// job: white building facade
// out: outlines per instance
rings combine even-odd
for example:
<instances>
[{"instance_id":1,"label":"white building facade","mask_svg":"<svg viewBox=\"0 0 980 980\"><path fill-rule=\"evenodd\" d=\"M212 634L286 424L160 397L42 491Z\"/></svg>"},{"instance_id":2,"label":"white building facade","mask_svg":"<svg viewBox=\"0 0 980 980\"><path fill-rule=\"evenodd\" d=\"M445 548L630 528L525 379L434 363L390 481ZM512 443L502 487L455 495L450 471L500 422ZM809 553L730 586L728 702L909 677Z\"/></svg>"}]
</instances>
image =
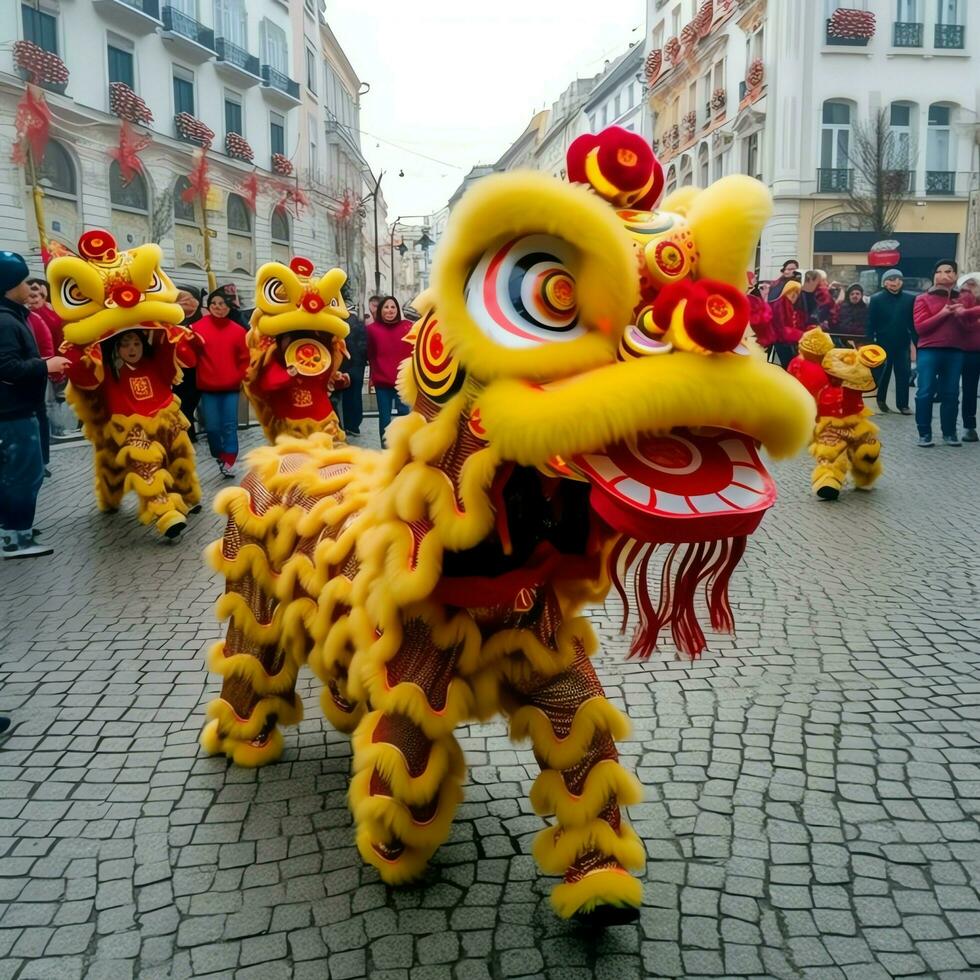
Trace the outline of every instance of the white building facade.
<instances>
[{"instance_id":1,"label":"white building facade","mask_svg":"<svg viewBox=\"0 0 980 980\"><path fill-rule=\"evenodd\" d=\"M965 261L968 254L968 200L977 187L977 121L980 43L980 9L961 0L851 0L846 6L836 0L801 0L791 5L770 0L649 0L646 70L649 106L655 118L654 145L666 168L668 189L686 184L703 185L727 173L741 172L759 177L773 189L775 213L764 234L758 262L763 276L770 276L787 257L828 270L833 277L848 278L863 269L875 233L849 210L846 189L859 179L852 161L860 129L883 110L899 146L907 148L907 197L895 228L907 276L924 277L937 259L953 256Z\"/></svg>"},{"instance_id":2,"label":"white building facade","mask_svg":"<svg viewBox=\"0 0 980 980\"><path fill-rule=\"evenodd\" d=\"M205 143L210 183L206 212L212 267L218 283L233 282L249 302L258 265L301 253L323 268L337 262L336 233L313 197L327 175L319 172L301 112L319 106L316 92L306 105L306 80L298 70L307 56L296 42L295 19L322 24L322 13L308 0L11 0L0 0L0 239L4 247L37 257L39 244L24 171L9 161L15 134L15 111L25 86L25 51L61 62L67 71L67 84L51 83L39 76L52 115L51 138L40 168L46 235L73 247L81 231L100 226L112 230L122 248L152 239L163 246L165 266L178 282L206 286L203 220L200 206L181 199L197 154ZM134 133L151 141L139 154L145 172L126 184L108 152L118 144L123 116L133 121Z\"/></svg>"},{"instance_id":3,"label":"white building facade","mask_svg":"<svg viewBox=\"0 0 980 980\"><path fill-rule=\"evenodd\" d=\"M617 60L607 65L593 87L583 107L587 122L587 131L597 133L609 126L615 125L650 138L648 122L650 118L643 96L642 70L644 58L643 44L635 44Z\"/></svg>"}]
</instances>

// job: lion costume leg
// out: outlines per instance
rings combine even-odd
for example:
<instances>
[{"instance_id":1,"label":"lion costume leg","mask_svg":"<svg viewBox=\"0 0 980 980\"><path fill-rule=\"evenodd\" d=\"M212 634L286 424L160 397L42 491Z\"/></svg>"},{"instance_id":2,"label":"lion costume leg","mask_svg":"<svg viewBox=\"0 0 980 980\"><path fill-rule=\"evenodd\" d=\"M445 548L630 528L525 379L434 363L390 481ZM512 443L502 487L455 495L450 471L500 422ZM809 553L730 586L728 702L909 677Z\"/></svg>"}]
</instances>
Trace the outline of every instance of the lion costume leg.
<instances>
[{"instance_id":1,"label":"lion costume leg","mask_svg":"<svg viewBox=\"0 0 980 980\"><path fill-rule=\"evenodd\" d=\"M201 490L196 471L196 460L193 446L188 436L189 424L185 416L174 405L165 410L174 418L166 437L167 467L173 479L172 491L180 496L187 512L197 507L201 500Z\"/></svg>"},{"instance_id":2,"label":"lion costume leg","mask_svg":"<svg viewBox=\"0 0 980 980\"><path fill-rule=\"evenodd\" d=\"M125 490L126 470L116 465L117 448L111 443L109 447L96 445L94 455L94 486L97 505L101 512L112 513L119 509Z\"/></svg>"},{"instance_id":3,"label":"lion costume leg","mask_svg":"<svg viewBox=\"0 0 980 980\"><path fill-rule=\"evenodd\" d=\"M878 427L867 419L863 418L857 421L851 432L848 447L848 454L855 484L858 489L870 490L875 482L881 475L883 468L881 460L881 444L878 438Z\"/></svg>"},{"instance_id":4,"label":"lion costume leg","mask_svg":"<svg viewBox=\"0 0 980 980\"><path fill-rule=\"evenodd\" d=\"M642 901L642 884L626 870L645 868L646 857L642 842L622 818L620 806L641 802L643 792L637 780L620 765L614 740L629 733L626 718L607 701L586 650L580 644L570 666L557 675L543 676L535 671L520 685L511 680L511 691L521 705L512 716L512 738L530 736L541 771L531 790L531 802L538 814L557 818L536 837L534 855L544 872L563 875L563 882L554 889L551 903L560 916L632 917Z\"/></svg>"},{"instance_id":5,"label":"lion costume leg","mask_svg":"<svg viewBox=\"0 0 980 980\"><path fill-rule=\"evenodd\" d=\"M818 461L812 473L812 490L815 495L826 500L836 500L841 492L849 468L848 446L849 448L848 433L842 426L840 420L833 418L820 418L817 422L809 453Z\"/></svg>"},{"instance_id":6,"label":"lion costume leg","mask_svg":"<svg viewBox=\"0 0 980 980\"><path fill-rule=\"evenodd\" d=\"M437 848L448 837L456 808L462 797L462 785L466 771L463 755L453 734L456 725L473 713L472 689L464 676L479 649L479 632L465 612L447 621L441 608L432 603L406 609L404 622L395 619L361 659L358 673L373 709L359 724L353 738L355 775L350 788L350 803L357 827L357 844L364 861L376 867L387 884L398 884L418 877Z\"/></svg>"}]
</instances>

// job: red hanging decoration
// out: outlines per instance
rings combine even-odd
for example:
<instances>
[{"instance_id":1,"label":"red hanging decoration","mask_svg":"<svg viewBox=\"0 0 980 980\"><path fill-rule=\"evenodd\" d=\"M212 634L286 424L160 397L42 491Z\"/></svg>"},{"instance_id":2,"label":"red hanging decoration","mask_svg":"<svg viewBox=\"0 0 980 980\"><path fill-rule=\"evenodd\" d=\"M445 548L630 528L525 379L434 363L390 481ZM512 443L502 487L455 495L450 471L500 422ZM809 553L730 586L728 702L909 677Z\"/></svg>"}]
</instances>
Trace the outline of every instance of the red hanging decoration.
<instances>
[{"instance_id":1,"label":"red hanging decoration","mask_svg":"<svg viewBox=\"0 0 980 980\"><path fill-rule=\"evenodd\" d=\"M151 137L147 135L137 135L129 121L124 119L121 126L118 146L108 151L109 156L118 163L123 186L127 186L138 173L143 173L143 165L139 155L152 141Z\"/></svg>"},{"instance_id":2,"label":"red hanging decoration","mask_svg":"<svg viewBox=\"0 0 980 980\"><path fill-rule=\"evenodd\" d=\"M257 173L253 171L244 178L238 189L240 195L244 200L250 211L255 212L257 199L260 189L259 179Z\"/></svg>"},{"instance_id":3,"label":"red hanging decoration","mask_svg":"<svg viewBox=\"0 0 980 980\"><path fill-rule=\"evenodd\" d=\"M181 192L181 198L186 203L198 201L205 205L210 185L208 175L208 168L206 155L203 150L196 153L194 165L188 177L189 186Z\"/></svg>"},{"instance_id":4,"label":"red hanging decoration","mask_svg":"<svg viewBox=\"0 0 980 980\"><path fill-rule=\"evenodd\" d=\"M13 162L22 166L26 163L28 150L32 155L35 165L39 165L43 159L50 132L51 112L42 91L33 85L28 85L17 107L15 121L16 136L11 157Z\"/></svg>"},{"instance_id":5,"label":"red hanging decoration","mask_svg":"<svg viewBox=\"0 0 980 980\"><path fill-rule=\"evenodd\" d=\"M281 196L275 207L276 211L293 215L296 219L300 217L304 208L310 205L309 199L305 192L297 186L280 185Z\"/></svg>"},{"instance_id":6,"label":"red hanging decoration","mask_svg":"<svg viewBox=\"0 0 980 980\"><path fill-rule=\"evenodd\" d=\"M346 225L352 222L357 209L358 203L356 196L349 188L344 190L340 202L339 206L334 213L335 219L340 225Z\"/></svg>"}]
</instances>

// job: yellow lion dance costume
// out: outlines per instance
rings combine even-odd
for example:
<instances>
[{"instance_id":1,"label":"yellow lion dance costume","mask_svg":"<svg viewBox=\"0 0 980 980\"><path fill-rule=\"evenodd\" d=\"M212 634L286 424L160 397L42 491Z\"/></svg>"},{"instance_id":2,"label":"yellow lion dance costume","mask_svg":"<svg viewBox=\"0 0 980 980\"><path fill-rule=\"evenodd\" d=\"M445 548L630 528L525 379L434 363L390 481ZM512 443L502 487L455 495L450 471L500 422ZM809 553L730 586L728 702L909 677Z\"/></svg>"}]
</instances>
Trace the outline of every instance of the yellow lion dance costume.
<instances>
[{"instance_id":1,"label":"yellow lion dance costume","mask_svg":"<svg viewBox=\"0 0 980 980\"><path fill-rule=\"evenodd\" d=\"M850 471L856 489L870 491L883 471L878 427L870 419L873 413L864 405L863 393L873 391L876 386L871 369L884 363L886 355L883 347L868 344L859 349L834 347L831 338L819 327L805 332L798 345L799 355L789 363L788 371L809 390L817 402L817 418L809 451L816 461L811 480L813 493L822 500L832 501L838 499Z\"/></svg>"},{"instance_id":2,"label":"yellow lion dance costume","mask_svg":"<svg viewBox=\"0 0 980 980\"><path fill-rule=\"evenodd\" d=\"M201 745L248 767L272 762L284 748L279 726L300 722L296 672L307 662L324 684L321 706L332 724L353 734L353 776L349 795L360 853L391 885L416 878L449 831L467 768L453 731L459 724L504 713L514 739L530 738L542 770L530 794L536 812L555 817L537 838L533 852L544 872L562 876L551 898L557 913L603 923L636 916L642 885L627 870L644 868L645 850L620 809L642 798L637 779L619 764L615 741L628 733L627 719L607 701L590 661L597 639L581 609L622 585L632 567L639 617L633 652L648 657L663 626L693 656L705 645L692 607L696 588L705 587L716 628L731 627L727 581L776 490L756 452L757 440L778 456L797 451L812 427L813 401L793 379L740 345L749 310L740 288L770 206L767 190L747 177L730 177L700 194L686 188L659 212L646 211L661 171L648 146L635 135L615 128L577 147L588 189L532 172L488 176L469 192L450 217L400 382L413 413L391 425L387 452L332 446L329 439L287 440L254 453L243 486L223 491L215 505L229 523L209 558L228 580L217 610L231 625L210 655L210 668L223 677L221 696L210 704ZM650 598L646 575L658 544L666 549L660 605Z\"/></svg>"},{"instance_id":3,"label":"yellow lion dance costume","mask_svg":"<svg viewBox=\"0 0 980 980\"><path fill-rule=\"evenodd\" d=\"M198 511L201 497L192 445L187 437L188 424L171 389L181 376L181 367L195 364L190 332L179 325L185 314L176 302L178 291L161 269L161 250L152 243L121 252L109 232L96 230L84 233L78 243L78 255L60 255L47 268L52 307L65 322L63 352L72 361L66 397L83 423L83 432L94 448L95 497L103 512L116 512L125 493L132 490L138 495L140 522L152 523L168 538L176 538L186 525L186 514ZM117 352L124 335L136 336L141 353L133 363L124 362Z\"/></svg>"},{"instance_id":4,"label":"yellow lion dance costume","mask_svg":"<svg viewBox=\"0 0 980 980\"><path fill-rule=\"evenodd\" d=\"M278 262L268 263L258 270L255 289L256 305L248 337L252 355L244 387L270 443L282 435L305 437L321 431L341 441L344 437L329 397L334 387L342 388L349 379L337 371L347 351L343 341L349 331L346 321L350 315L340 291L348 278L340 268L331 269L318 279L314 277L314 265L307 259L295 256L288 267Z\"/></svg>"}]
</instances>

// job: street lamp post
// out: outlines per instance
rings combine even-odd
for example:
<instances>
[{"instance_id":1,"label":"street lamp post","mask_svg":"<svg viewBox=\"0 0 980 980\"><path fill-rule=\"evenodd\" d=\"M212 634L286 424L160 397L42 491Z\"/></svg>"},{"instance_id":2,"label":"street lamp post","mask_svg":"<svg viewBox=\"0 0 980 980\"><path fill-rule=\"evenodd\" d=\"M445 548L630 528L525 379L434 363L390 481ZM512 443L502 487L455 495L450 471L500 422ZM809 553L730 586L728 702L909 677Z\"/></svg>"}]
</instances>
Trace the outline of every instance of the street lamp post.
<instances>
[{"instance_id":1,"label":"street lamp post","mask_svg":"<svg viewBox=\"0 0 980 980\"><path fill-rule=\"evenodd\" d=\"M390 262L392 281L392 293L394 293L395 278L394 267L394 253L395 249L394 242L395 232L399 223L406 218L420 219L428 224L430 215L409 215L407 216L399 216L391 226L390 235ZM422 248L427 256L427 249L433 244L427 233L427 228L423 226L421 236L416 240L415 244ZM408 250L403 240L397 248L402 258Z\"/></svg>"}]
</instances>

